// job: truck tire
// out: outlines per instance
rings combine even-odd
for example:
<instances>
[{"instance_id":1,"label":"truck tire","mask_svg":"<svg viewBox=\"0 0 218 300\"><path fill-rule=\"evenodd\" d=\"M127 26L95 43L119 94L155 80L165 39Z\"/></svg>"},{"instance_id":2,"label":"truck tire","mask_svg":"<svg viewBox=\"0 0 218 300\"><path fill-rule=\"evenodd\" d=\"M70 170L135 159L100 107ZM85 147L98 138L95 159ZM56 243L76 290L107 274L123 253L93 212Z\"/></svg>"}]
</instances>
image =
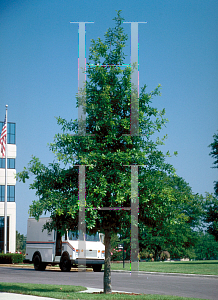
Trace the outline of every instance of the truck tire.
<instances>
[{"instance_id":1,"label":"truck tire","mask_svg":"<svg viewBox=\"0 0 218 300\"><path fill-rule=\"evenodd\" d=\"M93 266L93 271L96 272L101 272L102 266L102 264L97 264L99 265L93 265L92 268Z\"/></svg>"},{"instance_id":2,"label":"truck tire","mask_svg":"<svg viewBox=\"0 0 218 300\"><path fill-rule=\"evenodd\" d=\"M46 267L46 264L42 262L40 254L35 254L33 260L34 265L34 269L38 271L44 271Z\"/></svg>"},{"instance_id":3,"label":"truck tire","mask_svg":"<svg viewBox=\"0 0 218 300\"><path fill-rule=\"evenodd\" d=\"M66 252L64 252L61 257L60 263L59 265L62 272L69 272L71 269L71 262L69 256L70 255Z\"/></svg>"}]
</instances>

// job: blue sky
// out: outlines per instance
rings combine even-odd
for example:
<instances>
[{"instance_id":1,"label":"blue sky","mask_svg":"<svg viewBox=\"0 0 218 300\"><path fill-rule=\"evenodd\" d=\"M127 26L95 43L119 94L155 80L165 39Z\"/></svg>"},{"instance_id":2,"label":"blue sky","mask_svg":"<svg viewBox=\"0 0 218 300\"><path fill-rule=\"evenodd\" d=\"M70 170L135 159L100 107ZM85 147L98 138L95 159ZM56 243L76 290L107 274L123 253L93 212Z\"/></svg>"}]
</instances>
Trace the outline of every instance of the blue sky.
<instances>
[{"instance_id":1,"label":"blue sky","mask_svg":"<svg viewBox=\"0 0 218 300\"><path fill-rule=\"evenodd\" d=\"M92 21L96 23L86 25L86 54L87 58L91 38L103 37L108 27L113 27L116 10L121 10L125 21L147 21L147 24L139 24L139 54L140 86L147 84L147 92L152 91L160 82L162 96L154 98L153 105L159 109L164 108L169 122L160 135L168 134L168 138L162 151L178 151L178 156L168 160L176 169L178 175L184 178L190 185L195 193L213 192L213 181L217 180L217 169L212 169L213 160L209 155L210 150L208 146L213 140L212 136L218 128L218 109L217 90L218 68L218 39L217 35L218 23L218 2L214 0L167 0L163 1L159 0L115 0L108 1L92 0L87 1L61 0L16 1L8 0L0 0L0 121L4 119L6 103L8 106L8 121L17 123L17 153L16 168L19 173L30 160L32 155L38 156L45 165L53 161L54 155L49 151L47 143L52 142L54 136L60 129L56 123L55 115L68 119L77 119L76 96L78 84L78 26L69 21ZM17 231L26 234L26 230L29 206L35 198L34 192L29 190L29 184L17 183L16 188L17 220ZM130 41L128 40L126 50L128 64L130 52ZM130 24L123 24L126 33L130 35Z\"/></svg>"}]
</instances>

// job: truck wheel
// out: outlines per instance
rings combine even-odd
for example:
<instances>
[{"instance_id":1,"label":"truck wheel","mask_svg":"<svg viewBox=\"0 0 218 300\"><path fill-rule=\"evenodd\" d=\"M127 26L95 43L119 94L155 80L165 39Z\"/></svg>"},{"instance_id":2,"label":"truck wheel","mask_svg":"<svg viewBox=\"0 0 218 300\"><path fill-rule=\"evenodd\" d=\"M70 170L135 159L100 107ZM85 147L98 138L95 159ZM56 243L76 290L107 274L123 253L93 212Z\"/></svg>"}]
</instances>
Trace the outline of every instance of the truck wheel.
<instances>
[{"instance_id":1,"label":"truck wheel","mask_svg":"<svg viewBox=\"0 0 218 300\"><path fill-rule=\"evenodd\" d=\"M102 266L101 264L97 265L93 265L93 271L96 272L101 272Z\"/></svg>"},{"instance_id":2,"label":"truck wheel","mask_svg":"<svg viewBox=\"0 0 218 300\"><path fill-rule=\"evenodd\" d=\"M42 257L38 254L36 254L33 259L34 267L34 269L38 271L38 270L40 271L44 271L46 267L46 264L44 263L42 263L41 258Z\"/></svg>"},{"instance_id":3,"label":"truck wheel","mask_svg":"<svg viewBox=\"0 0 218 300\"><path fill-rule=\"evenodd\" d=\"M62 272L69 272L71 269L71 263L68 253L63 253L61 258L60 263L59 265Z\"/></svg>"}]
</instances>

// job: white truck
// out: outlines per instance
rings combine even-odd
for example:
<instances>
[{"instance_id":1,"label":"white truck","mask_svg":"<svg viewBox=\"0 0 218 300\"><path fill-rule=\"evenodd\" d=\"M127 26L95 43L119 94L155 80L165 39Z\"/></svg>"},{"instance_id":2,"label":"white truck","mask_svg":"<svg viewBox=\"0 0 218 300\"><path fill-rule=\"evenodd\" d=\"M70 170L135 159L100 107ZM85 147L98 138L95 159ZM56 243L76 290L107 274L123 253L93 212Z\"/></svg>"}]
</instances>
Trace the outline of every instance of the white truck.
<instances>
[{"instance_id":1,"label":"white truck","mask_svg":"<svg viewBox=\"0 0 218 300\"><path fill-rule=\"evenodd\" d=\"M92 267L94 272L100 272L105 259L105 247L103 243L104 239L104 235L101 232L94 235L83 235L83 241L78 240L76 232L71 231L67 231L65 235L60 238L57 237L59 233L53 229L50 233L47 229L43 230L43 225L50 219L45 217L46 218L40 218L38 222L33 218L28 218L27 229L26 254L25 262L34 264L35 270L45 270L46 266L59 264L61 270L65 272L70 271L72 266L77 267L84 264L87 267Z\"/></svg>"}]
</instances>

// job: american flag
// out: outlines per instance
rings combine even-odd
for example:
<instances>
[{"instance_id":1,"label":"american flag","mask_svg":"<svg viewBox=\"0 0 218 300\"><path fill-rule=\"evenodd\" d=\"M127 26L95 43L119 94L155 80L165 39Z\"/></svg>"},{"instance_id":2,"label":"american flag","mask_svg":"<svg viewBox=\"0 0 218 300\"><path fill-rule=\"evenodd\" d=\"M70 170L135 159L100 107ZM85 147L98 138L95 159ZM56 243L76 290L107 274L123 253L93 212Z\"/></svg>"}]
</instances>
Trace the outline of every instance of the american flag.
<instances>
[{"instance_id":1,"label":"american flag","mask_svg":"<svg viewBox=\"0 0 218 300\"><path fill-rule=\"evenodd\" d=\"M0 140L0 144L2 156L3 157L5 156L6 140L7 131L6 116L4 122L2 129Z\"/></svg>"}]
</instances>

